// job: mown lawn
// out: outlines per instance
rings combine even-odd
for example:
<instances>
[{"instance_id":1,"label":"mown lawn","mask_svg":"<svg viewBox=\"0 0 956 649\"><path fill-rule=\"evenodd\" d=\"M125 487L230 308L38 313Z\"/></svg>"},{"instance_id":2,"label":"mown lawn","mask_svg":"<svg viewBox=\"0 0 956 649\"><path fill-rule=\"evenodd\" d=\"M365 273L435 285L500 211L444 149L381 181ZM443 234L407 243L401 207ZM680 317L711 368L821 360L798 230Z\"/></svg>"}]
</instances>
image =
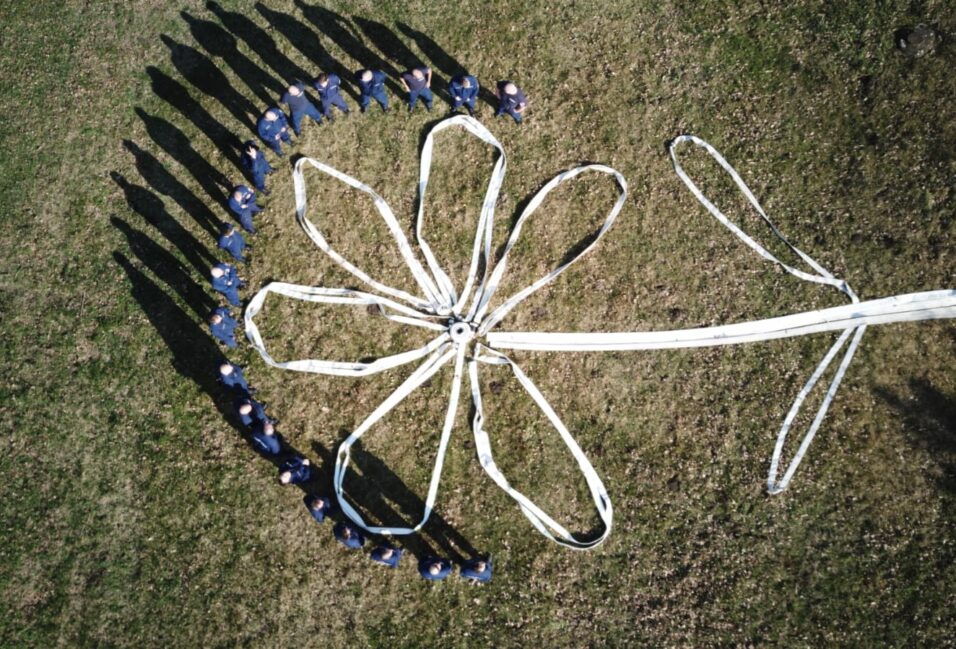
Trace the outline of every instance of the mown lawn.
<instances>
[{"instance_id":1,"label":"mown lawn","mask_svg":"<svg viewBox=\"0 0 956 649\"><path fill-rule=\"evenodd\" d=\"M508 172L497 210L495 246L503 244L518 210L549 177L583 161L605 162L625 174L632 193L615 227L596 251L510 315L503 328L584 331L676 328L733 322L843 303L836 292L809 287L765 264L708 216L674 174L664 143L688 131L709 140L733 163L789 238L867 298L955 286L956 15L950 3L500 2L416 3L370 2L7 2L0 7L0 206L0 444L0 524L0 646L728 646L944 646L956 633L956 329L947 321L870 328L818 437L786 494L770 498L763 487L776 432L794 395L835 337L827 335L714 350L592 354L514 353L575 435L608 486L616 513L614 532L599 550L579 554L548 543L484 474L473 454L467 405L459 413L436 511L424 534L404 542L410 554L494 555L495 580L480 588L455 577L435 585L418 578L411 555L393 572L343 548L305 513L300 490L278 486L273 464L255 454L238 429L214 372L223 352L207 335L202 319L217 302L206 281L229 185L241 179L237 150L260 112L292 78L371 65L393 72L423 61L444 81L464 65L485 84L512 77L533 101L526 124L496 120L485 96L478 114L508 150ZM409 231L414 221L419 143L446 107L407 114L390 85L394 108L307 126L291 154L279 160L245 279L253 290L271 279L334 286L357 286L310 243L294 221L290 159L313 155L375 187ZM289 443L320 468L315 488L328 490L335 446L409 373L404 368L368 379L341 379L273 371L245 343L228 357L243 365ZM482 374L487 419L500 466L515 484L576 531L595 525L584 486L548 424L505 369ZM373 518L393 525L420 514L451 376L444 371L397 409L364 443L350 487ZM426 205L427 239L455 277L462 277L493 155L459 133L440 135ZM263 331L278 354L352 359L407 349L420 338L366 313L274 301L263 316ZM601 220L615 197L610 181L590 177L557 190L526 227L499 295L510 295L550 268ZM309 193L333 245L373 275L407 287L394 246L369 202L311 173ZM684 165L718 204L770 246L769 236L713 162L687 148ZM940 34L935 52L917 58L899 50L894 35L921 22Z\"/></svg>"}]
</instances>

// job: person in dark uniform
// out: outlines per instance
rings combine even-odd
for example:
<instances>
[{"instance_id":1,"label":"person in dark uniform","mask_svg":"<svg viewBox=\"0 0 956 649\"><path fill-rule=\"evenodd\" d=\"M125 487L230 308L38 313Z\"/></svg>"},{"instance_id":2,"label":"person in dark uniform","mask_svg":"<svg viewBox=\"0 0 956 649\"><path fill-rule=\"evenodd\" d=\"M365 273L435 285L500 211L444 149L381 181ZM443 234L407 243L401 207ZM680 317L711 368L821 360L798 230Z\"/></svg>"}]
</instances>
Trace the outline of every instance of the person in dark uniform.
<instances>
[{"instance_id":1,"label":"person in dark uniform","mask_svg":"<svg viewBox=\"0 0 956 649\"><path fill-rule=\"evenodd\" d=\"M228 201L228 205L231 211L238 217L243 228L248 232L252 234L256 232L252 219L254 215L262 211L256 202L255 192L243 184L235 187Z\"/></svg>"},{"instance_id":2,"label":"person in dark uniform","mask_svg":"<svg viewBox=\"0 0 956 649\"><path fill-rule=\"evenodd\" d=\"M345 114L349 114L349 109L344 99L340 93L341 79L333 73L320 73L314 82L313 85L319 97L323 115L328 119L332 120L332 106L337 107Z\"/></svg>"},{"instance_id":3,"label":"person in dark uniform","mask_svg":"<svg viewBox=\"0 0 956 649\"><path fill-rule=\"evenodd\" d=\"M227 388L241 395L246 395L250 394L250 386L245 378L241 367L232 363L226 362L220 365L219 370L219 382Z\"/></svg>"},{"instance_id":4,"label":"person in dark uniform","mask_svg":"<svg viewBox=\"0 0 956 649\"><path fill-rule=\"evenodd\" d=\"M355 73L355 77L360 89L360 111L364 113L373 97L378 102L384 112L388 112L388 98L386 93L384 84L386 77L382 71L376 70L361 70Z\"/></svg>"},{"instance_id":5,"label":"person in dark uniform","mask_svg":"<svg viewBox=\"0 0 956 649\"><path fill-rule=\"evenodd\" d=\"M449 91L452 101L452 106L451 111L456 112L460 106L464 105L470 116L474 116L475 105L479 91L479 84L475 77L468 75L459 75L452 79L449 86Z\"/></svg>"},{"instance_id":6,"label":"person in dark uniform","mask_svg":"<svg viewBox=\"0 0 956 649\"><path fill-rule=\"evenodd\" d=\"M420 575L427 580L437 581L445 579L450 573L452 569L452 564L449 560L436 557L424 557L419 562L418 570Z\"/></svg>"},{"instance_id":7,"label":"person in dark uniform","mask_svg":"<svg viewBox=\"0 0 956 649\"><path fill-rule=\"evenodd\" d=\"M238 289L244 285L239 278L235 267L226 263L221 263L214 266L211 270L212 288L226 297L230 304L234 306L240 306L241 302L238 293Z\"/></svg>"},{"instance_id":8,"label":"person in dark uniform","mask_svg":"<svg viewBox=\"0 0 956 649\"><path fill-rule=\"evenodd\" d=\"M324 522L325 518L332 510L332 504L330 498L322 496L309 494L304 497L304 502L311 515L316 521L320 523Z\"/></svg>"},{"instance_id":9,"label":"person in dark uniform","mask_svg":"<svg viewBox=\"0 0 956 649\"><path fill-rule=\"evenodd\" d=\"M307 116L311 118L318 123L321 123L322 115L306 95L304 84L300 82L296 82L295 84L288 86L287 90L280 99L280 102L288 105L290 110L291 120L291 124L296 136L300 135L301 129L301 122Z\"/></svg>"},{"instance_id":10,"label":"person in dark uniform","mask_svg":"<svg viewBox=\"0 0 956 649\"><path fill-rule=\"evenodd\" d=\"M341 521L333 527L333 534L338 541L350 549L358 549L362 548L365 542L365 538L359 529L350 522Z\"/></svg>"},{"instance_id":11,"label":"person in dark uniform","mask_svg":"<svg viewBox=\"0 0 956 649\"><path fill-rule=\"evenodd\" d=\"M289 142L291 137L288 132L288 123L285 114L277 108L270 108L261 116L257 122L257 132L262 141L274 151L279 156L283 156L281 145L282 142Z\"/></svg>"},{"instance_id":12,"label":"person in dark uniform","mask_svg":"<svg viewBox=\"0 0 956 649\"><path fill-rule=\"evenodd\" d=\"M236 414L244 427L251 428L261 422L267 422L272 423L272 421L266 413L266 407L248 395L238 397L233 404L236 409Z\"/></svg>"},{"instance_id":13,"label":"person in dark uniform","mask_svg":"<svg viewBox=\"0 0 956 649\"><path fill-rule=\"evenodd\" d=\"M208 320L211 334L218 340L225 344L228 348L233 349L237 347L237 342L234 336L234 332L238 324L236 320L232 318L228 308L226 307L219 307L213 311Z\"/></svg>"},{"instance_id":14,"label":"person in dark uniform","mask_svg":"<svg viewBox=\"0 0 956 649\"><path fill-rule=\"evenodd\" d=\"M370 552L370 558L374 561L388 566L395 569L399 564L401 557L403 553L401 549L395 548L387 544L380 544Z\"/></svg>"},{"instance_id":15,"label":"person in dark uniform","mask_svg":"<svg viewBox=\"0 0 956 649\"><path fill-rule=\"evenodd\" d=\"M279 482L284 485L293 484L301 484L308 481L311 477L311 469L310 462L307 458L303 458L299 456L295 456L285 461L280 467Z\"/></svg>"},{"instance_id":16,"label":"person in dark uniform","mask_svg":"<svg viewBox=\"0 0 956 649\"><path fill-rule=\"evenodd\" d=\"M424 102L427 110L430 111L432 106L433 95L430 89L432 77L432 72L430 68L424 67L420 67L411 69L401 74L400 80L405 90L409 92L408 104L410 113L415 107L420 96Z\"/></svg>"},{"instance_id":17,"label":"person in dark uniform","mask_svg":"<svg viewBox=\"0 0 956 649\"><path fill-rule=\"evenodd\" d=\"M253 426L251 434L251 438L256 448L265 455L276 456L281 452L281 444L275 432L275 428L273 423L267 419L256 422Z\"/></svg>"},{"instance_id":18,"label":"person in dark uniform","mask_svg":"<svg viewBox=\"0 0 956 649\"><path fill-rule=\"evenodd\" d=\"M517 123L521 123L522 119L522 114L527 107L528 103L526 96L512 81L500 81L497 85L495 93L499 100L499 105L495 116L497 117L505 113L509 114Z\"/></svg>"},{"instance_id":19,"label":"person in dark uniform","mask_svg":"<svg viewBox=\"0 0 956 649\"><path fill-rule=\"evenodd\" d=\"M261 151L254 141L250 140L244 144L244 148L240 158L241 165L249 174L253 179L254 185L258 191L268 195L268 191L265 185L265 179L266 175L273 173L274 169L270 165Z\"/></svg>"},{"instance_id":20,"label":"person in dark uniform","mask_svg":"<svg viewBox=\"0 0 956 649\"><path fill-rule=\"evenodd\" d=\"M461 577L478 582L484 583L490 581L492 574L492 563L490 557L483 559L475 559L464 562L460 573Z\"/></svg>"},{"instance_id":21,"label":"person in dark uniform","mask_svg":"<svg viewBox=\"0 0 956 649\"><path fill-rule=\"evenodd\" d=\"M230 253L237 262L244 262L243 252L247 245L244 238L241 233L237 232L232 224L228 223L224 223L222 227L222 233L218 240L218 248L222 249Z\"/></svg>"}]
</instances>

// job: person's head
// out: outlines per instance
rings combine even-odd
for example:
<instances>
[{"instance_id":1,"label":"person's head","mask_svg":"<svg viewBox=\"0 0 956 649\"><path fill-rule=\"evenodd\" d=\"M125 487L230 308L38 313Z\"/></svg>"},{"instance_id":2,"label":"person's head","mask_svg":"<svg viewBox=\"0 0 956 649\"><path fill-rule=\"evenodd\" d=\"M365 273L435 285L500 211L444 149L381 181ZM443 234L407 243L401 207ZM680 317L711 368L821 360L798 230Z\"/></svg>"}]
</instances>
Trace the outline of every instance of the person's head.
<instances>
[{"instance_id":1,"label":"person's head","mask_svg":"<svg viewBox=\"0 0 956 649\"><path fill-rule=\"evenodd\" d=\"M324 500L321 498L315 498L311 503L311 508L315 511L322 511L325 506Z\"/></svg>"},{"instance_id":2,"label":"person's head","mask_svg":"<svg viewBox=\"0 0 956 649\"><path fill-rule=\"evenodd\" d=\"M504 91L506 94L513 95L517 93L517 86L511 82L507 82L504 87Z\"/></svg>"},{"instance_id":3,"label":"person's head","mask_svg":"<svg viewBox=\"0 0 956 649\"><path fill-rule=\"evenodd\" d=\"M381 557L384 559L388 559L392 557L395 551L391 548L384 548L381 553Z\"/></svg>"},{"instance_id":4,"label":"person's head","mask_svg":"<svg viewBox=\"0 0 956 649\"><path fill-rule=\"evenodd\" d=\"M424 74L421 69L412 69L412 76L419 80L424 78Z\"/></svg>"},{"instance_id":5,"label":"person's head","mask_svg":"<svg viewBox=\"0 0 956 649\"><path fill-rule=\"evenodd\" d=\"M253 409L252 405L248 402L245 402L240 405L238 410L241 415L245 416L250 415Z\"/></svg>"},{"instance_id":6,"label":"person's head","mask_svg":"<svg viewBox=\"0 0 956 649\"><path fill-rule=\"evenodd\" d=\"M238 201L242 200L244 193L242 189L243 188L237 187L234 192L233 197Z\"/></svg>"},{"instance_id":7,"label":"person's head","mask_svg":"<svg viewBox=\"0 0 956 649\"><path fill-rule=\"evenodd\" d=\"M436 561L431 563L428 568L428 572L432 575L435 576L440 573L442 568L441 563Z\"/></svg>"},{"instance_id":8,"label":"person's head","mask_svg":"<svg viewBox=\"0 0 956 649\"><path fill-rule=\"evenodd\" d=\"M471 80L467 77L464 77L462 81L462 87L467 88L471 88L472 86Z\"/></svg>"},{"instance_id":9,"label":"person's head","mask_svg":"<svg viewBox=\"0 0 956 649\"><path fill-rule=\"evenodd\" d=\"M484 572L486 568L486 564L483 560L475 563L474 566L476 572Z\"/></svg>"},{"instance_id":10,"label":"person's head","mask_svg":"<svg viewBox=\"0 0 956 649\"><path fill-rule=\"evenodd\" d=\"M268 121L274 121L278 119L278 116L276 112L270 109L266 111L265 115L265 119Z\"/></svg>"},{"instance_id":11,"label":"person's head","mask_svg":"<svg viewBox=\"0 0 956 649\"><path fill-rule=\"evenodd\" d=\"M211 270L212 277L217 278L221 278L226 272L219 266L214 266Z\"/></svg>"},{"instance_id":12,"label":"person's head","mask_svg":"<svg viewBox=\"0 0 956 649\"><path fill-rule=\"evenodd\" d=\"M232 374L234 370L233 366L229 363L224 363L220 365L220 372L222 376L228 376Z\"/></svg>"},{"instance_id":13,"label":"person's head","mask_svg":"<svg viewBox=\"0 0 956 649\"><path fill-rule=\"evenodd\" d=\"M274 425L270 422L265 422L263 425L263 433L269 436L274 435L275 431Z\"/></svg>"},{"instance_id":14,"label":"person's head","mask_svg":"<svg viewBox=\"0 0 956 649\"><path fill-rule=\"evenodd\" d=\"M218 324L222 322L223 318L219 313L214 313L209 316L209 323L214 325Z\"/></svg>"},{"instance_id":15,"label":"person's head","mask_svg":"<svg viewBox=\"0 0 956 649\"><path fill-rule=\"evenodd\" d=\"M373 76L373 75L371 70L364 70L361 76L361 80L366 83L371 81Z\"/></svg>"},{"instance_id":16,"label":"person's head","mask_svg":"<svg viewBox=\"0 0 956 649\"><path fill-rule=\"evenodd\" d=\"M352 537L352 529L348 526L344 526L342 530L342 537L348 539Z\"/></svg>"},{"instance_id":17,"label":"person's head","mask_svg":"<svg viewBox=\"0 0 956 649\"><path fill-rule=\"evenodd\" d=\"M328 75L325 73L320 73L317 78L317 80L318 84L323 86L327 85L328 81Z\"/></svg>"},{"instance_id":18,"label":"person's head","mask_svg":"<svg viewBox=\"0 0 956 649\"><path fill-rule=\"evenodd\" d=\"M292 475L290 471L283 471L279 476L279 482L284 485L288 485L291 481Z\"/></svg>"},{"instance_id":19,"label":"person's head","mask_svg":"<svg viewBox=\"0 0 956 649\"><path fill-rule=\"evenodd\" d=\"M290 94L294 96L297 96L301 94L301 90L295 85L290 85L287 89Z\"/></svg>"},{"instance_id":20,"label":"person's head","mask_svg":"<svg viewBox=\"0 0 956 649\"><path fill-rule=\"evenodd\" d=\"M231 236L234 232L234 226L229 223L224 223L221 228L221 233L225 236Z\"/></svg>"}]
</instances>

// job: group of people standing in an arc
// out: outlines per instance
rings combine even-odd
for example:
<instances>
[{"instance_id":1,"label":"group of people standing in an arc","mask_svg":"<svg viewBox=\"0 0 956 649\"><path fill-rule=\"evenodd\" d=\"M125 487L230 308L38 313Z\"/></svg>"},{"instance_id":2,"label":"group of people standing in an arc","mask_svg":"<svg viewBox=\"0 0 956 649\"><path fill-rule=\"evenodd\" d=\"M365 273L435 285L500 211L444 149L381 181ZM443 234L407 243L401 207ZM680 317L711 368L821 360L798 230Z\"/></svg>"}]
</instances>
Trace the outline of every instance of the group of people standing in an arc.
<instances>
[{"instance_id":1,"label":"group of people standing in an arc","mask_svg":"<svg viewBox=\"0 0 956 649\"><path fill-rule=\"evenodd\" d=\"M278 155L282 155L282 143L290 141L289 125L296 136L300 135L302 122L307 116L320 124L323 118L333 121L333 107L348 115L350 110L340 92L342 79L331 73L321 73L312 84L319 98L321 112L306 94L305 83L299 82L290 85L279 101L289 107L289 117L277 106L268 108L257 121L257 132L262 141ZM420 98L428 111L432 109L434 98L431 88L433 73L427 66L409 69L400 75L399 81L406 92L409 112L413 111ZM362 69L355 73L355 81L360 91L360 111L365 113L373 98L386 113L389 109L389 101L385 86L386 74L379 70ZM527 96L512 82L504 79L496 84L495 92L499 102L495 117L508 113L517 123L521 123L523 114L528 105ZM474 117L480 85L474 76L463 74L450 79L449 88L452 113L463 107Z\"/></svg>"},{"instance_id":2,"label":"group of people standing in an arc","mask_svg":"<svg viewBox=\"0 0 956 649\"><path fill-rule=\"evenodd\" d=\"M275 421L266 414L265 405L252 398L253 393L240 366L225 362L219 367L219 380L234 396L236 414L257 450L267 456L279 459L279 481L283 484L304 484L312 478L311 461L295 453L286 453L275 429ZM289 86L279 102L289 107L290 120L278 107L269 108L258 120L257 131L262 141L278 155L282 156L281 143L290 141L289 128L298 136L305 116L320 123L323 118L332 121L333 106L348 115L350 109L340 93L341 80L337 75L323 73L312 83L320 99L321 111L309 99L301 82ZM275 171L254 141L245 142L240 160L243 168L252 179L255 189L242 185L235 186L228 200L228 206L246 233L256 234L253 217L263 210L256 204L256 189L267 196L266 177ZM410 69L401 75L401 82L408 94L408 109L413 111L420 97L428 111L432 108L434 96L431 91L432 71L426 67ZM360 110L364 113L373 99L387 112L389 108L385 86L386 74L377 70L360 70L354 76L360 90ZM244 286L234 265L220 262L211 269L212 287L233 306L242 306L238 290ZM452 113L463 107L474 117L479 90L477 78L460 74L449 83ZM510 81L500 81L494 91L499 100L496 117L507 113L519 124L528 103L524 93ZM208 320L211 334L230 349L237 347L235 333L238 323L227 306L214 309ZM224 223L217 246L228 252L236 262L246 262L245 251L251 247L240 232L230 223ZM442 580L452 573L454 565L449 559L431 556L419 559L418 572L426 580ZM333 527L334 538L350 549L361 549L366 543L365 534L348 520L342 520ZM492 564L490 557L462 561L460 573L463 578L480 582L491 580ZM372 560L393 568L398 567L404 550L382 542L368 554ZM305 504L314 519L321 523L334 507L330 497L306 495Z\"/></svg>"},{"instance_id":3,"label":"group of people standing in an arc","mask_svg":"<svg viewBox=\"0 0 956 649\"><path fill-rule=\"evenodd\" d=\"M247 431L254 447L263 455L280 460L278 479L282 485L301 485L309 482L313 477L310 461L296 453L291 453L286 450L275 428L275 421L266 414L266 405L253 398L254 391L248 383L241 367L229 362L223 362L219 368L219 381L233 396L236 415ZM348 549L362 549L366 543L366 537L360 529L345 518L333 526L333 536ZM442 580L451 574L454 564L449 559L431 556L419 559L418 570L420 575L427 580ZM460 574L463 578L478 582L488 582L492 575L492 563L490 557L465 560L461 565ZM308 493L304 498L304 504L315 521L322 524L327 516L336 510L330 497ZM387 543L379 543L369 552L369 557L374 561L392 568L398 567L405 551Z\"/></svg>"}]
</instances>

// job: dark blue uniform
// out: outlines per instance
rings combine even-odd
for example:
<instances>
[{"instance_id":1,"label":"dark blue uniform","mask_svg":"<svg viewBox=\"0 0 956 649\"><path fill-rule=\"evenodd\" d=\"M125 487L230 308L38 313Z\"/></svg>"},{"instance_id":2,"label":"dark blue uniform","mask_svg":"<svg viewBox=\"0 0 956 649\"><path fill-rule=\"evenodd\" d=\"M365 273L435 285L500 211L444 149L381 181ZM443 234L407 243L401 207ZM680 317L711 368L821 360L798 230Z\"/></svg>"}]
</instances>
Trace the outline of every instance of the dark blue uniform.
<instances>
[{"instance_id":1,"label":"dark blue uniform","mask_svg":"<svg viewBox=\"0 0 956 649\"><path fill-rule=\"evenodd\" d=\"M285 114L277 108L271 108L260 117L257 123L257 131L259 136L267 146L268 146L280 156L282 156L281 142L288 142L291 137L288 132L288 123ZM276 120L271 121L266 118L266 113L273 112L277 116Z\"/></svg>"},{"instance_id":2,"label":"dark blue uniform","mask_svg":"<svg viewBox=\"0 0 956 649\"><path fill-rule=\"evenodd\" d=\"M223 271L222 277L212 277L212 286L214 290L224 295L233 306L240 306L241 302L238 293L238 289L244 285L238 277L237 271L235 267L226 263L220 263L215 266Z\"/></svg>"},{"instance_id":3,"label":"dark blue uniform","mask_svg":"<svg viewBox=\"0 0 956 649\"><path fill-rule=\"evenodd\" d=\"M345 521L341 521L333 527L333 533L336 539L348 548L353 549L358 549L362 548L365 542L365 537L355 525Z\"/></svg>"},{"instance_id":4,"label":"dark blue uniform","mask_svg":"<svg viewBox=\"0 0 956 649\"><path fill-rule=\"evenodd\" d=\"M223 319L218 323L209 322L210 331L213 336L231 349L235 348L237 344L234 336L234 332L238 324L236 320L232 318L227 307L220 307L214 310L213 315L219 315Z\"/></svg>"},{"instance_id":5,"label":"dark blue uniform","mask_svg":"<svg viewBox=\"0 0 956 649\"><path fill-rule=\"evenodd\" d=\"M510 115L519 124L522 120L521 115L516 109L527 105L527 98L519 88L514 95L510 95L505 92L504 88L511 81L502 81L498 83L499 106L496 112L496 117L506 113Z\"/></svg>"},{"instance_id":6,"label":"dark blue uniform","mask_svg":"<svg viewBox=\"0 0 956 649\"><path fill-rule=\"evenodd\" d=\"M361 77L365 70L361 70L354 75L361 91L360 104L361 111L365 112L372 98L378 102L384 111L388 111L388 99L386 94L384 85L386 77L384 73L378 70L372 71L372 79L368 82L363 81Z\"/></svg>"},{"instance_id":7,"label":"dark blue uniform","mask_svg":"<svg viewBox=\"0 0 956 649\"><path fill-rule=\"evenodd\" d=\"M268 433L266 426L271 422L265 421L257 421L253 427L251 434L252 441L257 450L267 455L274 456L278 455L281 450L281 444L277 434L273 431Z\"/></svg>"},{"instance_id":8,"label":"dark blue uniform","mask_svg":"<svg viewBox=\"0 0 956 649\"><path fill-rule=\"evenodd\" d=\"M390 567L391 568L396 568L399 564L401 557L403 553L401 549L395 548L390 545L382 544L373 549L369 557L374 561L381 563ZM387 550L391 550L392 551L390 556L386 557L384 555Z\"/></svg>"},{"instance_id":9,"label":"dark blue uniform","mask_svg":"<svg viewBox=\"0 0 956 649\"><path fill-rule=\"evenodd\" d=\"M285 461L280 468L280 475L289 471L290 477L288 484L300 484L308 481L311 477L311 467L303 458L296 456Z\"/></svg>"},{"instance_id":10,"label":"dark blue uniform","mask_svg":"<svg viewBox=\"0 0 956 649\"><path fill-rule=\"evenodd\" d=\"M245 378L241 367L230 363L229 366L233 370L229 373L225 375L220 367L219 381L227 388L243 396L249 395L250 390L250 386Z\"/></svg>"},{"instance_id":11,"label":"dark blue uniform","mask_svg":"<svg viewBox=\"0 0 956 649\"><path fill-rule=\"evenodd\" d=\"M226 224L223 229L223 233L219 238L217 247L230 253L234 259L240 262L244 262L243 252L247 245L242 234L236 231L231 224Z\"/></svg>"},{"instance_id":12,"label":"dark blue uniform","mask_svg":"<svg viewBox=\"0 0 956 649\"><path fill-rule=\"evenodd\" d=\"M484 583L490 581L492 574L492 563L490 558L483 560L477 559L466 561L462 566L460 575L464 578L470 579ZM483 570L478 570L479 566L477 564L483 561L485 565Z\"/></svg>"},{"instance_id":13,"label":"dark blue uniform","mask_svg":"<svg viewBox=\"0 0 956 649\"><path fill-rule=\"evenodd\" d=\"M301 133L301 122L306 116L310 117L318 123L321 123L322 115L306 95L304 86L300 81L292 86L299 90L299 94L296 95L287 90L280 99L280 102L288 105L290 110L292 128L297 136Z\"/></svg>"},{"instance_id":14,"label":"dark blue uniform","mask_svg":"<svg viewBox=\"0 0 956 649\"><path fill-rule=\"evenodd\" d=\"M265 176L274 171L259 148L252 140L246 142L240 160L242 166L252 178L256 189L262 191L266 191L265 182ZM254 156L250 153L250 149L254 151Z\"/></svg>"},{"instance_id":15,"label":"dark blue uniform","mask_svg":"<svg viewBox=\"0 0 956 649\"><path fill-rule=\"evenodd\" d=\"M459 75L452 79L449 86L449 91L453 103L452 108L453 111L464 105L468 111L470 115L474 115L475 105L479 91L479 84L475 77L468 75ZM471 87L464 87L463 82L467 79Z\"/></svg>"},{"instance_id":16,"label":"dark blue uniform","mask_svg":"<svg viewBox=\"0 0 956 649\"><path fill-rule=\"evenodd\" d=\"M332 107L338 107L343 113L348 114L349 109L340 93L341 80L337 75L329 73L325 81L325 85L322 85L318 79L313 83L315 89L319 97L322 110L324 116L331 119Z\"/></svg>"},{"instance_id":17,"label":"dark blue uniform","mask_svg":"<svg viewBox=\"0 0 956 649\"><path fill-rule=\"evenodd\" d=\"M431 110L433 95L428 85L428 77L431 72L429 68L424 67L410 69L401 75L402 79L408 87L409 91L409 111L413 110L420 96L425 104L427 110ZM413 72L417 70L423 74L421 79L415 77Z\"/></svg>"},{"instance_id":18,"label":"dark blue uniform","mask_svg":"<svg viewBox=\"0 0 956 649\"><path fill-rule=\"evenodd\" d=\"M312 517L319 523L324 522L326 516L332 509L332 505L331 500L327 497L315 495L306 495L303 500Z\"/></svg>"},{"instance_id":19,"label":"dark blue uniform","mask_svg":"<svg viewBox=\"0 0 956 649\"><path fill-rule=\"evenodd\" d=\"M244 185L240 185L235 187L228 200L228 205L231 211L237 215L243 228L254 235L255 231L252 219L254 215L262 211L260 207L256 204L256 198L254 192ZM240 198L235 197L237 193L240 194Z\"/></svg>"},{"instance_id":20,"label":"dark blue uniform","mask_svg":"<svg viewBox=\"0 0 956 649\"><path fill-rule=\"evenodd\" d=\"M424 557L419 561L418 570L420 575L425 579L435 581L442 580L448 576L452 569L452 564L448 560L435 557ZM440 570L434 576L428 569L436 563L440 566Z\"/></svg>"},{"instance_id":21,"label":"dark blue uniform","mask_svg":"<svg viewBox=\"0 0 956 649\"><path fill-rule=\"evenodd\" d=\"M237 415L243 425L251 428L260 423L272 422L265 412L265 406L257 401L247 396L241 396L235 400L234 405ZM239 410L244 404L248 404L252 407L250 413L244 414Z\"/></svg>"}]
</instances>

